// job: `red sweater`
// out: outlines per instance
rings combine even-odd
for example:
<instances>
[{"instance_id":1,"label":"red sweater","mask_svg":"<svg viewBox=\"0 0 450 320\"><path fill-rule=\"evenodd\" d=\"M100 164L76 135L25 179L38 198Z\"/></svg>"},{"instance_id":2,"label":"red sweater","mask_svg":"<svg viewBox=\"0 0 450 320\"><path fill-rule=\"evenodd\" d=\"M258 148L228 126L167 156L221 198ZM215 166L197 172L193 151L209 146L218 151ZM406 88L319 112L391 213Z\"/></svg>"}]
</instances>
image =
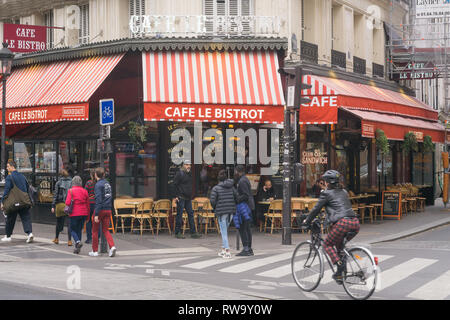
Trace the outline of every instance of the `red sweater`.
<instances>
[{"instance_id":1,"label":"red sweater","mask_svg":"<svg viewBox=\"0 0 450 320\"><path fill-rule=\"evenodd\" d=\"M65 205L69 206L72 198L72 193L74 201L72 213L71 212L70 217L79 216L86 216L88 215L90 211L89 196L87 190L80 186L74 186L68 191Z\"/></svg>"}]
</instances>

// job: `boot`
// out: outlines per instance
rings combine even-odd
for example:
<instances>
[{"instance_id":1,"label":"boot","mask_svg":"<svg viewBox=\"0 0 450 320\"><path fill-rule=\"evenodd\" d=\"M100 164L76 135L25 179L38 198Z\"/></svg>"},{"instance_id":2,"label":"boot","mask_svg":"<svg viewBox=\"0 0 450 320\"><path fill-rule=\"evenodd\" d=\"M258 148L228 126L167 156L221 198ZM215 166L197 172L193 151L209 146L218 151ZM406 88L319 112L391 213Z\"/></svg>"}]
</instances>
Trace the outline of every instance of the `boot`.
<instances>
[{"instance_id":1,"label":"boot","mask_svg":"<svg viewBox=\"0 0 450 320\"><path fill-rule=\"evenodd\" d=\"M73 244L71 240L69 240L67 244L68 246L72 246Z\"/></svg>"},{"instance_id":2,"label":"boot","mask_svg":"<svg viewBox=\"0 0 450 320\"><path fill-rule=\"evenodd\" d=\"M55 244L59 244L59 240L60 239L56 238L55 239L51 241Z\"/></svg>"},{"instance_id":3,"label":"boot","mask_svg":"<svg viewBox=\"0 0 450 320\"><path fill-rule=\"evenodd\" d=\"M333 274L332 278L339 284L341 284L343 283L343 279L345 271L345 264L341 260L336 263L337 267L337 271Z\"/></svg>"}]
</instances>

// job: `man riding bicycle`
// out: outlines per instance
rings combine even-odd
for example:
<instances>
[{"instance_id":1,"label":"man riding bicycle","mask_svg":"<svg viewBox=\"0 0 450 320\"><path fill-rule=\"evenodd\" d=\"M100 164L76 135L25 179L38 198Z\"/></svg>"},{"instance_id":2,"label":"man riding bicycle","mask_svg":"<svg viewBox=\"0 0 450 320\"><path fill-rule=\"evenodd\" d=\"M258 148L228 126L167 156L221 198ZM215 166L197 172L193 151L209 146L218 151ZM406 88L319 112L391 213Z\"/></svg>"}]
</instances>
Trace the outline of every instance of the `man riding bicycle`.
<instances>
[{"instance_id":1,"label":"man riding bicycle","mask_svg":"<svg viewBox=\"0 0 450 320\"><path fill-rule=\"evenodd\" d=\"M308 216L303 222L304 225L310 225L313 219L320 213L324 206L327 214L327 219L332 225L331 229L324 243L324 249L331 259L332 263L337 266L337 270L334 274L333 277L338 283L342 281L345 266L339 254L343 247L343 242L345 238L349 241L359 232L360 226L359 221L351 206L347 191L343 189L341 184L339 183L340 173L334 170L328 170L322 177L325 181L327 189L321 192L317 203ZM352 231L352 235L347 234Z\"/></svg>"}]
</instances>

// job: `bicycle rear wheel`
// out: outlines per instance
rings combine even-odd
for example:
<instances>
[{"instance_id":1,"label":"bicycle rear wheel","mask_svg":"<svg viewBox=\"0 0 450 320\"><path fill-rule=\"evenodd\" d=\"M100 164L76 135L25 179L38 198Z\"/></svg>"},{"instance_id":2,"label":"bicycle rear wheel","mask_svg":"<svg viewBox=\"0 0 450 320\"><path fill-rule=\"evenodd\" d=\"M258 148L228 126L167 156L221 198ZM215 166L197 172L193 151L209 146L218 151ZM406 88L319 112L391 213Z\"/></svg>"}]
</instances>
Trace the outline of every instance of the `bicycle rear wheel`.
<instances>
[{"instance_id":1,"label":"bicycle rear wheel","mask_svg":"<svg viewBox=\"0 0 450 320\"><path fill-rule=\"evenodd\" d=\"M323 275L323 258L319 251L310 241L300 243L295 249L291 261L292 274L296 283L301 290L309 292L317 288Z\"/></svg>"},{"instance_id":2,"label":"bicycle rear wheel","mask_svg":"<svg viewBox=\"0 0 450 320\"><path fill-rule=\"evenodd\" d=\"M354 247L348 250L349 256L346 257L346 273L343 284L345 290L353 299L360 300L364 300L369 298L375 290L377 282L377 267L370 251L362 247Z\"/></svg>"}]
</instances>

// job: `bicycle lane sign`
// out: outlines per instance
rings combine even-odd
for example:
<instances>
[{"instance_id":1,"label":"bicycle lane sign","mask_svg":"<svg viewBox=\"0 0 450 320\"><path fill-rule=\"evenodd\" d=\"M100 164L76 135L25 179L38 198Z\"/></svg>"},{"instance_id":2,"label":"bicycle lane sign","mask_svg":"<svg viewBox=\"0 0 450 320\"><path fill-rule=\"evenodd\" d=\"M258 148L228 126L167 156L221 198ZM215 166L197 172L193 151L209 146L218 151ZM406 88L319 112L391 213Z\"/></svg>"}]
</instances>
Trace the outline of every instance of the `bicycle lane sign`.
<instances>
[{"instance_id":1,"label":"bicycle lane sign","mask_svg":"<svg viewBox=\"0 0 450 320\"><path fill-rule=\"evenodd\" d=\"M114 123L114 99L103 99L99 101L100 126L101 125L113 125Z\"/></svg>"}]
</instances>

